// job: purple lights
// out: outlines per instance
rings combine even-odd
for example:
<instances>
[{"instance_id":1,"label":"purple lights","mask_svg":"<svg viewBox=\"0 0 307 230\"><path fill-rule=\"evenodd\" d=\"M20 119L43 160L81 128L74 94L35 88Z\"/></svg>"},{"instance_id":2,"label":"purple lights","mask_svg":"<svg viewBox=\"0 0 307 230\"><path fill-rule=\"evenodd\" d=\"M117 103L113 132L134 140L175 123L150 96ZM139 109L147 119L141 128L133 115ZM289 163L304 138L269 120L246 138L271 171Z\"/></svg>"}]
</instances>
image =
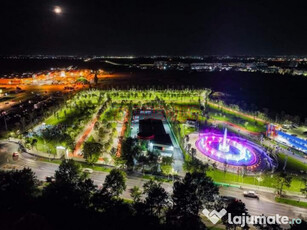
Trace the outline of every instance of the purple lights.
<instances>
[{"instance_id":1,"label":"purple lights","mask_svg":"<svg viewBox=\"0 0 307 230\"><path fill-rule=\"evenodd\" d=\"M220 134L212 133L208 133L200 134L199 139L195 142L196 146L201 153L207 157L215 161L232 166L247 166L248 169L253 171L258 170L270 169L272 166L271 159L267 155L261 148L261 147L254 143L245 139L237 137L227 137L227 131L226 129L224 135Z\"/></svg>"}]
</instances>

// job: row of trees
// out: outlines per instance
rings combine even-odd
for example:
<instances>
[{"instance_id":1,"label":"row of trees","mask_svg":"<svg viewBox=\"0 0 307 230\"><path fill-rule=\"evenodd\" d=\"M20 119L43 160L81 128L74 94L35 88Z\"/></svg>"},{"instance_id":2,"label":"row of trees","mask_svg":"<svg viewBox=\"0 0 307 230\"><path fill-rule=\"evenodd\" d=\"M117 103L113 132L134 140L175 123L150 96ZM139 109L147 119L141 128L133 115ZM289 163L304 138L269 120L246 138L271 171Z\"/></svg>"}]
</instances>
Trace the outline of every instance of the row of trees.
<instances>
[{"instance_id":1,"label":"row of trees","mask_svg":"<svg viewBox=\"0 0 307 230\"><path fill-rule=\"evenodd\" d=\"M189 229L204 229L205 225L201 221L199 214L203 206L213 202L218 190L211 179L204 174L189 174L181 181L175 182L173 195L168 194L161 184L150 180L144 184L142 191L137 186L131 189L132 204L119 197L126 189L126 176L124 172L118 169L114 169L106 177L102 187L98 189L82 170L80 165L72 160L62 162L55 174L55 180L47 185L41 190L38 186L38 182L31 169L25 169L21 171L5 172L0 172L0 210L8 218L0 223L0 228L22 226L24 230L31 225L31 229L86 229L101 226L105 229L118 229L124 227L159 229L183 229L189 227Z\"/></svg>"},{"instance_id":2,"label":"row of trees","mask_svg":"<svg viewBox=\"0 0 307 230\"><path fill-rule=\"evenodd\" d=\"M162 157L158 150L148 151L148 141L140 141L135 138L128 137L122 141L121 153L120 157L116 158L116 164L121 167L126 168L128 171L139 170L144 174L145 170L153 174L158 174L161 168L164 174L168 175L172 173L172 169L173 157Z\"/></svg>"},{"instance_id":3,"label":"row of trees","mask_svg":"<svg viewBox=\"0 0 307 230\"><path fill-rule=\"evenodd\" d=\"M0 210L1 216L0 229L30 229L34 230L55 229L89 229L99 227L105 229L194 229L207 229L199 214L204 208L220 210L224 208L234 216L249 215L244 203L236 200L229 203L223 203L218 197L218 189L214 184L211 178L200 172L187 173L183 179L175 182L173 186L173 191L170 195L162 184L150 180L143 184L142 188L134 186L129 190L133 201L128 201L122 198L123 192L127 190L126 180L126 174L118 169L114 169L107 175L101 188L97 188L93 181L83 172L80 165L72 160L62 162L55 174L55 180L40 188L39 183L31 169L24 169L20 171L0 172ZM257 229L282 229L277 225L257 225ZM239 226L229 223L225 216L222 221L228 229L234 229ZM303 229L307 227L304 221L300 226L293 225L291 229Z\"/></svg>"},{"instance_id":4,"label":"row of trees","mask_svg":"<svg viewBox=\"0 0 307 230\"><path fill-rule=\"evenodd\" d=\"M307 125L307 118L304 118L304 120L302 120L303 118L297 115L292 115L288 114L284 111L277 112L275 111L271 111L267 108L263 108L261 112L260 112L258 107L254 104L249 105L243 101L235 102L230 101L214 100L219 104L231 108L237 111L242 111L240 112L248 113L254 116L265 120L277 122L275 123L293 123L298 125L301 124Z\"/></svg>"}]
</instances>

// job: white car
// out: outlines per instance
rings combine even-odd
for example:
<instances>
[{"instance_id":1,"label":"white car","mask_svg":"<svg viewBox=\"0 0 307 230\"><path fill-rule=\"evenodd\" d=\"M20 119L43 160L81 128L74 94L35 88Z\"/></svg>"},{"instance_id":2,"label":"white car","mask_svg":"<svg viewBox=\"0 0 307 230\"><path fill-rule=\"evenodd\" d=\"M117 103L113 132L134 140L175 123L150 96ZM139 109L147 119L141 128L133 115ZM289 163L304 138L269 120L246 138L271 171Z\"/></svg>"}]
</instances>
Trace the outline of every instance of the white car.
<instances>
[{"instance_id":1,"label":"white car","mask_svg":"<svg viewBox=\"0 0 307 230\"><path fill-rule=\"evenodd\" d=\"M259 199L258 193L257 195L254 191L244 191L243 193L244 197L256 198Z\"/></svg>"},{"instance_id":2,"label":"white car","mask_svg":"<svg viewBox=\"0 0 307 230\"><path fill-rule=\"evenodd\" d=\"M92 174L93 173L93 169L88 168L84 168L82 171L86 173Z\"/></svg>"}]
</instances>

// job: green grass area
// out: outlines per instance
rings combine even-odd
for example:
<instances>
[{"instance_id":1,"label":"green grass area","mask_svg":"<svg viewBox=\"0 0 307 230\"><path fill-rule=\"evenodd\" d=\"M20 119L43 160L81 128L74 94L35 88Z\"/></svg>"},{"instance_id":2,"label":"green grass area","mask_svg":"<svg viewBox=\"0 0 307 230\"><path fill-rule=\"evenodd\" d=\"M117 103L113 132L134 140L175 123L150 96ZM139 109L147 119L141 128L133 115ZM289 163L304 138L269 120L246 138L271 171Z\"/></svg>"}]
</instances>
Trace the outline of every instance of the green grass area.
<instances>
[{"instance_id":1,"label":"green grass area","mask_svg":"<svg viewBox=\"0 0 307 230\"><path fill-rule=\"evenodd\" d=\"M128 90L118 90L114 91L107 91L108 95L112 98L112 101L118 101L127 100L135 102L133 103L151 101L157 99L157 98L162 99L166 102L174 102L187 103L194 102L199 100L200 96L204 91L205 90L154 90L156 91L150 90L134 90L136 91Z\"/></svg>"},{"instance_id":2,"label":"green grass area","mask_svg":"<svg viewBox=\"0 0 307 230\"><path fill-rule=\"evenodd\" d=\"M183 137L196 131L197 130L193 127L188 127L188 126L184 124L180 124L180 128L181 128L180 130L181 134L179 134Z\"/></svg>"},{"instance_id":3,"label":"green grass area","mask_svg":"<svg viewBox=\"0 0 307 230\"><path fill-rule=\"evenodd\" d=\"M188 119L196 119L202 121L206 120L205 119L205 117L201 116L201 112L198 101L194 101L196 102L186 103L182 103L176 102L178 103L173 103L174 110L176 111L177 120L181 122L185 122Z\"/></svg>"},{"instance_id":4,"label":"green grass area","mask_svg":"<svg viewBox=\"0 0 307 230\"><path fill-rule=\"evenodd\" d=\"M216 120L230 122L248 130L254 132L265 132L266 130L265 123L258 121L255 120L245 116L221 109L220 110L217 106L213 106L212 104L208 105L209 117Z\"/></svg>"},{"instance_id":5,"label":"green grass area","mask_svg":"<svg viewBox=\"0 0 307 230\"><path fill-rule=\"evenodd\" d=\"M36 150L47 153L56 154L56 146L61 146L61 143L57 143L53 141L44 141L44 139L39 137L36 137L37 142L34 148L34 150Z\"/></svg>"},{"instance_id":6,"label":"green grass area","mask_svg":"<svg viewBox=\"0 0 307 230\"><path fill-rule=\"evenodd\" d=\"M307 202L298 201L296 200L287 199L285 198L275 197L275 200L276 202L290 205L303 208L307 208Z\"/></svg>"},{"instance_id":7,"label":"green grass area","mask_svg":"<svg viewBox=\"0 0 307 230\"><path fill-rule=\"evenodd\" d=\"M302 171L305 172L307 171L307 165L293 157L291 157L281 153L278 154L279 166L281 168L283 168L285 161L286 157L287 158L286 169L287 171L296 172L298 173Z\"/></svg>"},{"instance_id":8,"label":"green grass area","mask_svg":"<svg viewBox=\"0 0 307 230\"><path fill-rule=\"evenodd\" d=\"M127 106L121 106L118 104L116 104L112 106L112 108L110 107L105 110L101 115L99 119L101 121L105 120L109 122L114 122L121 121L123 118L123 112L126 107ZM115 126L113 127L116 127L116 123Z\"/></svg>"},{"instance_id":9,"label":"green grass area","mask_svg":"<svg viewBox=\"0 0 307 230\"><path fill-rule=\"evenodd\" d=\"M123 198L123 201L128 204L132 204L133 202L133 200L131 199Z\"/></svg>"},{"instance_id":10,"label":"green grass area","mask_svg":"<svg viewBox=\"0 0 307 230\"><path fill-rule=\"evenodd\" d=\"M212 179L216 182L232 184L241 184L241 183L253 185L258 186L262 186L274 188L275 178L270 175L261 175L262 181L258 182L257 177L253 176L247 176L241 177L243 176L228 172L224 173L223 171L217 170L211 170L207 172L208 177L209 176L213 178ZM285 187L284 190L287 191L296 192L300 192L300 189L304 187L302 181L300 177L294 177L293 176L291 185L289 188Z\"/></svg>"},{"instance_id":11,"label":"green grass area","mask_svg":"<svg viewBox=\"0 0 307 230\"><path fill-rule=\"evenodd\" d=\"M35 135L31 138L26 138L26 143L31 143L35 138L38 142L34 145L34 149L43 152L55 154L57 146L62 146L72 151L74 147L74 143L77 137L82 131L84 127L93 116L93 115L98 109L100 104L102 104L105 99L104 94L101 93L101 91L96 90L94 91L83 91L77 94L73 97L65 102L58 111L54 112L52 115L43 121L46 125L50 125L47 129L43 130L39 135Z\"/></svg>"},{"instance_id":12,"label":"green grass area","mask_svg":"<svg viewBox=\"0 0 307 230\"><path fill-rule=\"evenodd\" d=\"M306 154L304 152L297 150L296 149L291 147L290 149L292 150L290 151L300 156L304 157ZM289 149L289 146L284 145L280 143L277 143L275 140L275 144L278 144L281 148L285 149Z\"/></svg>"},{"instance_id":13,"label":"green grass area","mask_svg":"<svg viewBox=\"0 0 307 230\"><path fill-rule=\"evenodd\" d=\"M43 158L38 158L39 161L48 162L48 163L61 164L62 160L55 159L49 158L51 159Z\"/></svg>"},{"instance_id":14,"label":"green grass area","mask_svg":"<svg viewBox=\"0 0 307 230\"><path fill-rule=\"evenodd\" d=\"M90 105L97 106L99 101L98 93L93 94L89 94L92 95L88 97L86 93L81 93L79 94L78 94L70 100L67 101L66 104L55 113L48 118L43 122L47 124L48 125L53 125L71 123L71 119L78 115L79 115L80 109L82 107L88 107L92 106Z\"/></svg>"}]
</instances>

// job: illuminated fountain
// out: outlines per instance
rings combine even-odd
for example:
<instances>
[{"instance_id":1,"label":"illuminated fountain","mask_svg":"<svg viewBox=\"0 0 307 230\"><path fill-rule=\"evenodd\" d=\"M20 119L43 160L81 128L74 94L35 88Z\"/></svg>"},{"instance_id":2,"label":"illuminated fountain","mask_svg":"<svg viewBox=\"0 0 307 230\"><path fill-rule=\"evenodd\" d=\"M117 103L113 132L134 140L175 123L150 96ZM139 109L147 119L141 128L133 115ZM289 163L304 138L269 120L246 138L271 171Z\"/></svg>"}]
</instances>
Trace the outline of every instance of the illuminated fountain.
<instances>
[{"instance_id":1,"label":"illuminated fountain","mask_svg":"<svg viewBox=\"0 0 307 230\"><path fill-rule=\"evenodd\" d=\"M231 136L227 136L227 129L225 129L224 134L210 133L206 133L200 134L199 138L196 142L196 146L201 153L212 160L231 166L238 167L242 166L247 167L247 169L255 171L259 170L272 169L272 160L260 146L255 143L250 141L243 138Z\"/></svg>"},{"instance_id":2,"label":"illuminated fountain","mask_svg":"<svg viewBox=\"0 0 307 230\"><path fill-rule=\"evenodd\" d=\"M224 132L224 135L222 144L219 144L219 148L217 148L221 151L226 153L229 152L229 144L227 144L227 127Z\"/></svg>"}]
</instances>

